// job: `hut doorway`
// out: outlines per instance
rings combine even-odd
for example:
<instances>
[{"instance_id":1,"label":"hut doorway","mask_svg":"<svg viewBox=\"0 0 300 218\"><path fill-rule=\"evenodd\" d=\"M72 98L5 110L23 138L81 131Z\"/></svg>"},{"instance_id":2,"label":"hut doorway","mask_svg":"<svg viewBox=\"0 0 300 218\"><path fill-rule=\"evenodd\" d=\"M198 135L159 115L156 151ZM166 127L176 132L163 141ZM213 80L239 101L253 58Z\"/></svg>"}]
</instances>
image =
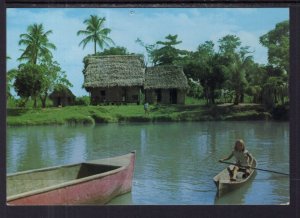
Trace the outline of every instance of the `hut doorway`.
<instances>
[{"instance_id":1,"label":"hut doorway","mask_svg":"<svg viewBox=\"0 0 300 218\"><path fill-rule=\"evenodd\" d=\"M170 103L173 104L177 104L177 89L170 89Z\"/></svg>"},{"instance_id":2,"label":"hut doorway","mask_svg":"<svg viewBox=\"0 0 300 218\"><path fill-rule=\"evenodd\" d=\"M95 101L98 103L100 102L98 101L105 102L106 102L106 91L104 90L102 90L100 91L101 99L97 96L99 98Z\"/></svg>"},{"instance_id":3,"label":"hut doorway","mask_svg":"<svg viewBox=\"0 0 300 218\"><path fill-rule=\"evenodd\" d=\"M161 89L156 89L158 90L155 90L156 95L157 103L161 103L162 97L162 93Z\"/></svg>"},{"instance_id":4,"label":"hut doorway","mask_svg":"<svg viewBox=\"0 0 300 218\"><path fill-rule=\"evenodd\" d=\"M58 97L57 100L57 106L61 106L61 97Z\"/></svg>"},{"instance_id":5,"label":"hut doorway","mask_svg":"<svg viewBox=\"0 0 300 218\"><path fill-rule=\"evenodd\" d=\"M122 88L122 102L126 102L127 100L127 89L126 88Z\"/></svg>"}]
</instances>

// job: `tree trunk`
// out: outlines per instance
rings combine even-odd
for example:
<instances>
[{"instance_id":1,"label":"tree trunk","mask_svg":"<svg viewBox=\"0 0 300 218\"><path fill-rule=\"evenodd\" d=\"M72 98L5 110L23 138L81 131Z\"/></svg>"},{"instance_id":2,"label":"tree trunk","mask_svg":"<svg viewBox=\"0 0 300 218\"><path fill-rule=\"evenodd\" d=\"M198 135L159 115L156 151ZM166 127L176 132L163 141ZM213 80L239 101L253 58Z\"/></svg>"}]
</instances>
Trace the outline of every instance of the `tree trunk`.
<instances>
[{"instance_id":1,"label":"tree trunk","mask_svg":"<svg viewBox=\"0 0 300 218\"><path fill-rule=\"evenodd\" d=\"M96 41L94 41L94 53L96 56Z\"/></svg>"},{"instance_id":2,"label":"tree trunk","mask_svg":"<svg viewBox=\"0 0 300 218\"><path fill-rule=\"evenodd\" d=\"M244 93L241 93L240 99L240 103L244 103Z\"/></svg>"},{"instance_id":3,"label":"tree trunk","mask_svg":"<svg viewBox=\"0 0 300 218\"><path fill-rule=\"evenodd\" d=\"M34 99L34 103L33 107L36 108L37 106L37 97L35 96L32 98Z\"/></svg>"},{"instance_id":4,"label":"tree trunk","mask_svg":"<svg viewBox=\"0 0 300 218\"><path fill-rule=\"evenodd\" d=\"M235 94L234 105L238 105L239 103L240 98L240 94L237 90Z\"/></svg>"},{"instance_id":5,"label":"tree trunk","mask_svg":"<svg viewBox=\"0 0 300 218\"><path fill-rule=\"evenodd\" d=\"M46 92L44 96L40 96L40 99L42 103L42 108L46 108L46 100L48 95Z\"/></svg>"},{"instance_id":6,"label":"tree trunk","mask_svg":"<svg viewBox=\"0 0 300 218\"><path fill-rule=\"evenodd\" d=\"M275 88L274 93L274 101L276 105L278 103L277 92Z\"/></svg>"},{"instance_id":7,"label":"tree trunk","mask_svg":"<svg viewBox=\"0 0 300 218\"><path fill-rule=\"evenodd\" d=\"M207 106L209 103L209 98L208 89L206 85L205 84L204 88L203 92L204 90L204 94L206 101Z\"/></svg>"},{"instance_id":8,"label":"tree trunk","mask_svg":"<svg viewBox=\"0 0 300 218\"><path fill-rule=\"evenodd\" d=\"M214 88L211 88L210 91L211 104L215 104L215 97L214 92Z\"/></svg>"}]
</instances>

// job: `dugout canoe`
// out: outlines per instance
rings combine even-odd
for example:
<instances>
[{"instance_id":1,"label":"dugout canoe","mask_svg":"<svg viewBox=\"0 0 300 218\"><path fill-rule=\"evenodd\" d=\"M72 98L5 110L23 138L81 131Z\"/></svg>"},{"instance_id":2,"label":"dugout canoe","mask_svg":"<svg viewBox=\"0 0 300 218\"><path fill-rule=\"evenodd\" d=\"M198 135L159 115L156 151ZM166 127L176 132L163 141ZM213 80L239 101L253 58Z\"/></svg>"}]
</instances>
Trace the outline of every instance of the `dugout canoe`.
<instances>
[{"instance_id":1,"label":"dugout canoe","mask_svg":"<svg viewBox=\"0 0 300 218\"><path fill-rule=\"evenodd\" d=\"M89 204L95 202L98 204L104 204L108 202L113 198L117 196L131 191L134 169L135 155L135 151L128 154L120 156L96 160L75 164L52 167L26 171L13 174L7 175L7 201L8 205L62 205Z\"/></svg>"},{"instance_id":2,"label":"dugout canoe","mask_svg":"<svg viewBox=\"0 0 300 218\"><path fill-rule=\"evenodd\" d=\"M255 170L256 169L250 169L250 174L248 177L244 178L243 177L243 172L238 172L236 181L231 181L230 178L228 170L226 168L223 170L213 178L213 179L218 191L219 196L220 195L232 190L236 189L240 187L247 182L254 176ZM257 163L256 159L253 159L252 165L251 167L253 168L257 167Z\"/></svg>"}]
</instances>

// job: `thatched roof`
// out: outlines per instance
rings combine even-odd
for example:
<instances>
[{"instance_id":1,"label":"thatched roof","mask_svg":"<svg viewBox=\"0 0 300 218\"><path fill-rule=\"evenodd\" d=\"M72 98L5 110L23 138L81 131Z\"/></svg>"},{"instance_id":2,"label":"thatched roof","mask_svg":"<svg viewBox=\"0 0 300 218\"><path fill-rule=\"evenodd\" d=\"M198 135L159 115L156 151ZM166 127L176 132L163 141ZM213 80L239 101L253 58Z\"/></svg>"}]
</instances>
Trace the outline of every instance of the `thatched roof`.
<instances>
[{"instance_id":1,"label":"thatched roof","mask_svg":"<svg viewBox=\"0 0 300 218\"><path fill-rule=\"evenodd\" d=\"M144 63L143 56L139 55L109 55L105 56L91 56L86 59L86 67L83 72L84 74L84 85L83 85L86 89L98 87L112 87L119 86L123 87L138 86L143 86L144 82L145 67Z\"/></svg>"},{"instance_id":2,"label":"thatched roof","mask_svg":"<svg viewBox=\"0 0 300 218\"><path fill-rule=\"evenodd\" d=\"M75 98L75 96L70 89L63 85L59 85L55 87L53 92L49 95L49 98L52 99L59 97L68 97Z\"/></svg>"},{"instance_id":3,"label":"thatched roof","mask_svg":"<svg viewBox=\"0 0 300 218\"><path fill-rule=\"evenodd\" d=\"M184 90L189 88L188 84L187 79L181 67L173 66L167 66L163 65L165 66L159 66L151 67L146 69L145 77L145 81L144 88L147 89L170 89L174 88Z\"/></svg>"}]
</instances>

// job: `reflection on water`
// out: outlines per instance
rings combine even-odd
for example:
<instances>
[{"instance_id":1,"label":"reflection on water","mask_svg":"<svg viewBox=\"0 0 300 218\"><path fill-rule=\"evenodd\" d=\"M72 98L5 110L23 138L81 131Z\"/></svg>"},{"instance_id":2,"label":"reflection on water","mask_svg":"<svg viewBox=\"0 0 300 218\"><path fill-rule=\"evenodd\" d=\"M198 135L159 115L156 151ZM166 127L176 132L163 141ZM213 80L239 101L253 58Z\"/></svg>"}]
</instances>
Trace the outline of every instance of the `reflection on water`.
<instances>
[{"instance_id":1,"label":"reflection on water","mask_svg":"<svg viewBox=\"0 0 300 218\"><path fill-rule=\"evenodd\" d=\"M8 173L50 166L72 163L118 155L127 153L133 150L137 150L137 155L132 193L114 199L110 204L198 204L202 205L219 204L279 204L289 201L289 178L285 176L259 171L254 179L240 188L219 198L216 198L216 188L212 179L216 174L227 166L218 162L219 159L229 154L236 138L241 138L245 140L247 148L257 159L259 168L275 170L289 173L289 129L288 123L267 122L201 122L189 123L182 123L132 124L106 124L89 127L81 126L75 126L9 127L7 141L7 169Z\"/></svg>"}]
</instances>

